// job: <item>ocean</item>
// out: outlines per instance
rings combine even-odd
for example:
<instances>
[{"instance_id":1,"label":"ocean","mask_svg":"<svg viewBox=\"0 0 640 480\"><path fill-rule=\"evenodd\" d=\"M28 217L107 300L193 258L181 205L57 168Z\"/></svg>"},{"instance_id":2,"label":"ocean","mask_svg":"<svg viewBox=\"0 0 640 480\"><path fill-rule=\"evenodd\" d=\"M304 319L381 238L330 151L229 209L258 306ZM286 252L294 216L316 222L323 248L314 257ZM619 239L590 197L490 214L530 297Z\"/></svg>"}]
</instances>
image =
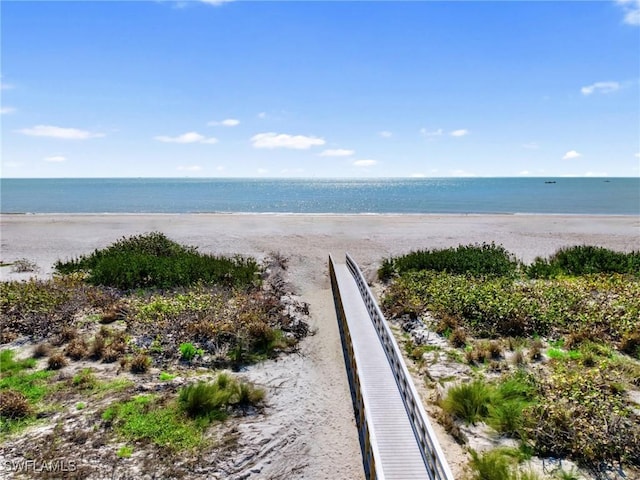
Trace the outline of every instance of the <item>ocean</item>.
<instances>
[{"instance_id":1,"label":"ocean","mask_svg":"<svg viewBox=\"0 0 640 480\"><path fill-rule=\"evenodd\" d=\"M287 179L102 178L98 179L0 179L0 212L5 213L185 213L258 213L383 214L387 213L414 214L460 213L465 214L577 214L640 215L640 178L470 178L386 179Z\"/></svg>"}]
</instances>

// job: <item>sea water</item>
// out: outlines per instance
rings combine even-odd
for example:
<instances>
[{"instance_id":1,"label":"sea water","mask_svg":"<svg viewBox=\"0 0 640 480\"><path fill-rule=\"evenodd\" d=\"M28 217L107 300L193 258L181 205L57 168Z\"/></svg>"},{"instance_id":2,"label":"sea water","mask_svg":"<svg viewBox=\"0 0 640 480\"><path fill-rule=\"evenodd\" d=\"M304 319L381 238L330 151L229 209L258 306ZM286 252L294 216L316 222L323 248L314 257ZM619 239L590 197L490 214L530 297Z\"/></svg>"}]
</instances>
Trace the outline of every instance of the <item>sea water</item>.
<instances>
[{"instance_id":1,"label":"sea water","mask_svg":"<svg viewBox=\"0 0 640 480\"><path fill-rule=\"evenodd\" d=\"M405 214L440 213L483 214L490 213L640 215L640 178L466 178L390 179L246 179L85 178L81 179L0 179L0 212L5 213L265 213L375 214L394 213Z\"/></svg>"}]
</instances>

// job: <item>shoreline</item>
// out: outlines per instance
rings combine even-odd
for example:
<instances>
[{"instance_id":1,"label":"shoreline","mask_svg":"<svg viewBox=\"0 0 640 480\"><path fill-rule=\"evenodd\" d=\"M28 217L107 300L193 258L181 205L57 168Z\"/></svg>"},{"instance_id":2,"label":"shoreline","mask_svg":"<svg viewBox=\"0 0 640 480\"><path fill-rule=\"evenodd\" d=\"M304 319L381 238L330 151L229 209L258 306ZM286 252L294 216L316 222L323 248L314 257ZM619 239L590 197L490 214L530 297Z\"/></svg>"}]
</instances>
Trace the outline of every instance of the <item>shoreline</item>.
<instances>
[{"instance_id":1,"label":"shoreline","mask_svg":"<svg viewBox=\"0 0 640 480\"><path fill-rule=\"evenodd\" d=\"M440 213L436 212L415 213L409 212L371 212L349 213L317 212L242 212L212 211L210 212L1 212L0 216L72 216L176 216L252 216L298 216L302 217L309 216L327 217L342 216L350 216L354 217L365 216L398 217L396 216L425 217L443 216L458 217L474 216L478 217L489 216L531 216L536 217L541 216L555 217L559 216L582 217L617 217L640 218L640 215L633 214L573 213L569 212L565 213L507 212L444 212Z\"/></svg>"}]
</instances>

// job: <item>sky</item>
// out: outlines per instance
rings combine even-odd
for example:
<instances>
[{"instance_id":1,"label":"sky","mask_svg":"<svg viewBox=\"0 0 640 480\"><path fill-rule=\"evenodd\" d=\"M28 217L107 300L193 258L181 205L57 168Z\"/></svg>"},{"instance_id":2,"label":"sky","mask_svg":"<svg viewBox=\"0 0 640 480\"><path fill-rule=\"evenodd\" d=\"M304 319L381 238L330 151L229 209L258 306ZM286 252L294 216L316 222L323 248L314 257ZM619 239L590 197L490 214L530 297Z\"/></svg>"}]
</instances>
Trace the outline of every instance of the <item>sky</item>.
<instances>
[{"instance_id":1,"label":"sky","mask_svg":"<svg viewBox=\"0 0 640 480\"><path fill-rule=\"evenodd\" d=\"M584 1L390 1L89 1L4 1L0 2L2 177L308 177L607 176L640 177L640 0Z\"/></svg>"}]
</instances>

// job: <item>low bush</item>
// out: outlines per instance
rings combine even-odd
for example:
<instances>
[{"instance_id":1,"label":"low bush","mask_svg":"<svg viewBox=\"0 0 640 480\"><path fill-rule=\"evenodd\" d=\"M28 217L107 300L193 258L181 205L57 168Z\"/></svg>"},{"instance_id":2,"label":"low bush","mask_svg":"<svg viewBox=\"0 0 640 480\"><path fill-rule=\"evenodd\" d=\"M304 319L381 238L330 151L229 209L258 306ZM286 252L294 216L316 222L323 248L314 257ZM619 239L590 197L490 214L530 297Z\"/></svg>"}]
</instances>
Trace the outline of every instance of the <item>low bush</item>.
<instances>
[{"instance_id":1,"label":"low bush","mask_svg":"<svg viewBox=\"0 0 640 480\"><path fill-rule=\"evenodd\" d=\"M427 311L440 320L446 319L447 323L435 329L440 332L463 326L469 335L484 338L549 336L557 338L575 332L589 332L581 342L593 337L601 341L617 341L633 332L640 314L640 281L619 274L586 276L582 277L530 281L507 278L481 279L438 272L425 271L408 273L398 278L388 288L382 303L389 316L396 316L412 312L416 315L424 315ZM579 341L578 337L574 335L573 341Z\"/></svg>"},{"instance_id":2,"label":"low bush","mask_svg":"<svg viewBox=\"0 0 640 480\"><path fill-rule=\"evenodd\" d=\"M600 247L583 245L570 247L561 249L547 259L537 257L532 264L526 268L527 275L531 278L552 278L564 275L579 275L603 273L614 273L640 275L640 251L635 251L628 253L623 253Z\"/></svg>"},{"instance_id":3,"label":"low bush","mask_svg":"<svg viewBox=\"0 0 640 480\"><path fill-rule=\"evenodd\" d=\"M455 274L467 274L475 276L506 276L515 273L519 265L515 257L503 247L498 245L483 243L484 244L464 245L453 248L415 251L403 256L384 260L378 272L380 280L388 280L394 275L414 271L430 270Z\"/></svg>"},{"instance_id":4,"label":"low bush","mask_svg":"<svg viewBox=\"0 0 640 480\"><path fill-rule=\"evenodd\" d=\"M110 286L125 290L140 288L166 288L191 285L198 282L239 287L246 287L254 284L258 280L259 268L254 259L238 256L231 258L198 253L195 247L183 246L169 239L161 233L155 232L121 239L105 249L97 250L87 256L82 256L66 262L58 261L55 265L56 271L66 274L81 271L88 273L88 281L93 284Z\"/></svg>"},{"instance_id":5,"label":"low bush","mask_svg":"<svg viewBox=\"0 0 640 480\"><path fill-rule=\"evenodd\" d=\"M83 314L89 309L100 308L106 296L110 298L115 294L107 289L88 285L77 274L63 277L57 276L48 280L31 279L23 282L14 281L8 282L0 282L0 312L2 312L2 337L28 336L35 341L52 337L51 342L59 346L70 341L77 333L72 325L73 320L78 314Z\"/></svg>"},{"instance_id":6,"label":"low bush","mask_svg":"<svg viewBox=\"0 0 640 480\"><path fill-rule=\"evenodd\" d=\"M601 367L577 369L565 363L555 363L552 374L540 379L538 386L538 395L545 401L525 410L525 434L537 453L544 456L567 456L586 465L597 467L606 462L619 461L640 466L640 425L635 414L626 404L624 392L620 387L615 364L605 361Z\"/></svg>"}]
</instances>

